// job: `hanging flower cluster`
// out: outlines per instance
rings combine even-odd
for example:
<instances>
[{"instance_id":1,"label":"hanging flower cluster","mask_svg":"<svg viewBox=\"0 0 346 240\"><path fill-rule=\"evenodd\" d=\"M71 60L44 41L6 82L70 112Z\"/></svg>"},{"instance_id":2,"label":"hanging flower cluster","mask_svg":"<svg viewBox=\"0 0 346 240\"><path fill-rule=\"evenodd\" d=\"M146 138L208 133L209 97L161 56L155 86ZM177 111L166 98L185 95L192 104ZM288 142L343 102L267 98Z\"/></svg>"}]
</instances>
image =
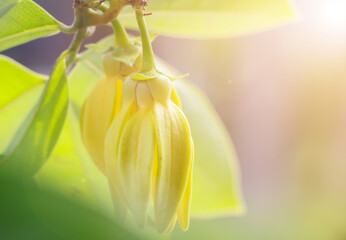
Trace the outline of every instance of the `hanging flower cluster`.
<instances>
[{"instance_id":1,"label":"hanging flower cluster","mask_svg":"<svg viewBox=\"0 0 346 240\"><path fill-rule=\"evenodd\" d=\"M189 225L192 184L193 154L193 144L189 124L181 108L178 95L173 86L170 78L156 71L154 59L148 32L145 24L142 6L135 11L142 38L143 58L141 53L131 66L115 60L111 53L104 54L103 65L106 76L100 80L86 100L82 111L81 126L83 141L96 165L108 177L113 196L114 207L119 218L123 218L128 210L132 213L138 225L142 227L149 222L161 233L168 233L172 231L177 220L183 230L187 230ZM132 43L128 41L118 48L128 46ZM154 214L150 217L149 210L152 205ZM140 62L143 66L139 72Z\"/></svg>"}]
</instances>

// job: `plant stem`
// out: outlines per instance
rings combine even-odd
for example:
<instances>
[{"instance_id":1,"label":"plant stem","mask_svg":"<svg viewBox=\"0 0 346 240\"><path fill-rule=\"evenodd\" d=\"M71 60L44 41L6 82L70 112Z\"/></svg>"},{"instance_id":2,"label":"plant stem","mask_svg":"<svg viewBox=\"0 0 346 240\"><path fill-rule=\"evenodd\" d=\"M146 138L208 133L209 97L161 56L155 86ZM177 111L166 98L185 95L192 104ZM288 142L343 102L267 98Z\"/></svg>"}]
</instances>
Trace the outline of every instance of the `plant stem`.
<instances>
[{"instance_id":1,"label":"plant stem","mask_svg":"<svg viewBox=\"0 0 346 240\"><path fill-rule=\"evenodd\" d=\"M80 49L81 45L83 41L87 36L87 28L83 28L85 29L79 29L75 35L74 38L71 43L70 46L67 51L68 51L68 57L66 62L67 68L73 64Z\"/></svg>"},{"instance_id":2,"label":"plant stem","mask_svg":"<svg viewBox=\"0 0 346 240\"><path fill-rule=\"evenodd\" d=\"M154 56L148 31L144 17L143 10L139 9L136 9L136 16L137 22L140 32L142 44L143 54L142 72L150 71L155 69L155 65Z\"/></svg>"},{"instance_id":3,"label":"plant stem","mask_svg":"<svg viewBox=\"0 0 346 240\"><path fill-rule=\"evenodd\" d=\"M108 0L109 4L109 8L101 4L103 3L98 3L93 6L91 4L90 6L84 5L80 1L76 0L74 1L75 15L75 20L71 26L67 26L63 24L60 24L59 29L64 33L70 34L71 33L75 33L78 29L82 29L91 26L97 26L106 24L110 22L117 17L121 10L127 5L129 5L129 0ZM103 13L96 12L92 10L92 8L100 10Z\"/></svg>"},{"instance_id":4,"label":"plant stem","mask_svg":"<svg viewBox=\"0 0 346 240\"><path fill-rule=\"evenodd\" d=\"M115 42L117 46L126 46L131 44L131 42L127 33L125 29L119 21L120 20L116 19L111 22L111 23L113 27L115 36Z\"/></svg>"}]
</instances>

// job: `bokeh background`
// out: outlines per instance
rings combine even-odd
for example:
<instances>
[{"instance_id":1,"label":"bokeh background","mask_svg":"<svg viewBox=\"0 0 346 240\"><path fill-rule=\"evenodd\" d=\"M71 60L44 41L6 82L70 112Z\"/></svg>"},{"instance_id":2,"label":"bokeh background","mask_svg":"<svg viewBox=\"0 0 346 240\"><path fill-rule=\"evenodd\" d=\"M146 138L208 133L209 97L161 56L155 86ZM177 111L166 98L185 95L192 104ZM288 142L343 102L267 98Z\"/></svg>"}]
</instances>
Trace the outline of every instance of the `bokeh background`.
<instances>
[{"instance_id":1,"label":"bokeh background","mask_svg":"<svg viewBox=\"0 0 346 240\"><path fill-rule=\"evenodd\" d=\"M189 231L184 233L178 228L173 232L172 239L232 239L236 240L263 239L346 240L346 0L296 0L295 2L300 13L300 21L252 35L229 39L188 40L171 38L160 36L154 41L154 49L157 55L184 73L190 73L190 79L206 93L224 122L233 140L238 154L241 167L244 196L247 206L247 214L239 217L227 217L215 219L193 219ZM34 41L6 51L2 53L38 72L49 73L60 52L67 48L72 36L60 35ZM55 17L66 24L72 23L73 17L72 0L51 1L35 0ZM100 27L94 36L86 41L93 42L111 33L111 28Z\"/></svg>"}]
</instances>

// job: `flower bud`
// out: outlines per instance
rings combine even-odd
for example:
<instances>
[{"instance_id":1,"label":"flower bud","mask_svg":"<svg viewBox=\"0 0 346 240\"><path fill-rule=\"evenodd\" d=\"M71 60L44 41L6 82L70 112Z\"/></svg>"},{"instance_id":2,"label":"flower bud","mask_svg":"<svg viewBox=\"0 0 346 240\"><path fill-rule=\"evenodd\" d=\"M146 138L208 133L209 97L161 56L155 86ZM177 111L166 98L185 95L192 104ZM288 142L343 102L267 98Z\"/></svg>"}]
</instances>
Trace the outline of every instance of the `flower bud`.
<instances>
[{"instance_id":1,"label":"flower bud","mask_svg":"<svg viewBox=\"0 0 346 240\"><path fill-rule=\"evenodd\" d=\"M114 113L120 109L119 102L117 102L117 94L121 93L122 81L116 78L109 79L104 77L97 84L85 101L81 115L81 128L82 138L85 145L94 162L103 173L105 172L104 155L104 139L109 126L114 117Z\"/></svg>"},{"instance_id":2,"label":"flower bud","mask_svg":"<svg viewBox=\"0 0 346 240\"><path fill-rule=\"evenodd\" d=\"M148 81L149 86L153 97L162 103L163 103L167 102L171 95L172 88L172 84L168 77L164 76L165 75L160 75L160 76L154 79Z\"/></svg>"},{"instance_id":3,"label":"flower bud","mask_svg":"<svg viewBox=\"0 0 346 240\"><path fill-rule=\"evenodd\" d=\"M84 103L81 115L81 130L83 142L97 167L105 174L104 149L104 142L105 136L110 124L121 108L121 104L124 75L128 75L138 70L142 60L141 56L138 57L132 67L114 59L109 52L102 57L102 63L104 70L106 76L99 81L86 99ZM129 101L135 97L135 91L133 90L132 96L129 91L125 91L127 96L131 98ZM127 81L127 85L131 84Z\"/></svg>"},{"instance_id":4,"label":"flower bud","mask_svg":"<svg viewBox=\"0 0 346 240\"><path fill-rule=\"evenodd\" d=\"M137 84L136 91L137 103L139 108L145 109L153 106L154 103L152 95L149 87L147 83L144 83L140 82Z\"/></svg>"},{"instance_id":5,"label":"flower bud","mask_svg":"<svg viewBox=\"0 0 346 240\"><path fill-rule=\"evenodd\" d=\"M137 80L131 77L125 80L123 88L123 103L120 111L108 130L105 142L105 158L107 174L111 183L114 187L122 201L134 216L138 226L143 227L150 218L154 219L157 231L161 233L170 233L173 229L177 219L183 230L187 230L189 223L193 160L193 143L189 123L180 108L172 100L180 101L170 80L162 74L155 78L144 80ZM154 207L154 216L149 216L149 209L150 201Z\"/></svg>"}]
</instances>

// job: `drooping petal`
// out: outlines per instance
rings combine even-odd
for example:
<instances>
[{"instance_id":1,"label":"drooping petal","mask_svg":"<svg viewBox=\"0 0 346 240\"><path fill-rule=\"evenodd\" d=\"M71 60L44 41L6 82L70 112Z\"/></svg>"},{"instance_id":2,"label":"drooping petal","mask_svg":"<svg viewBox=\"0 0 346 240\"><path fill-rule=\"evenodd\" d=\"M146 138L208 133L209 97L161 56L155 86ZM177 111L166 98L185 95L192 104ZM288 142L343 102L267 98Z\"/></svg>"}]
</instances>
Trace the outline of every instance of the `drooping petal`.
<instances>
[{"instance_id":1,"label":"drooping petal","mask_svg":"<svg viewBox=\"0 0 346 240\"><path fill-rule=\"evenodd\" d=\"M175 87L174 86L173 84L172 86L172 90L170 99L180 108L182 108L181 102L179 96L179 95Z\"/></svg>"},{"instance_id":2,"label":"drooping petal","mask_svg":"<svg viewBox=\"0 0 346 240\"><path fill-rule=\"evenodd\" d=\"M193 165L194 153L194 149L193 142L191 139L192 151L192 159L189 174L188 181L183 198L179 206L177 214L179 224L183 230L183 231L187 231L189 226L190 218L190 207L191 203L192 185Z\"/></svg>"},{"instance_id":3,"label":"drooping petal","mask_svg":"<svg viewBox=\"0 0 346 240\"><path fill-rule=\"evenodd\" d=\"M133 214L138 225L143 228L146 223L148 209L152 186L152 176L154 161L155 149L154 145L155 143L152 110L140 110L132 116L130 120L126 124L125 128L122 134L119 147L118 164L118 173L123 191L124 197L128 207Z\"/></svg>"},{"instance_id":4,"label":"drooping petal","mask_svg":"<svg viewBox=\"0 0 346 240\"><path fill-rule=\"evenodd\" d=\"M155 197L155 185L157 170L158 157L157 144L155 144L155 148L154 163L153 167L152 182L152 196L151 196L153 200Z\"/></svg>"},{"instance_id":5,"label":"drooping petal","mask_svg":"<svg viewBox=\"0 0 346 240\"><path fill-rule=\"evenodd\" d=\"M183 105L183 110L189 122L191 129L191 133L194 140L195 154L195 158L193 179L194 183L192 192L191 213L192 217L213 218L223 216L242 215L246 210L246 208L241 187L241 173L236 152L234 146L225 126L210 102L203 92L186 79L174 81L174 83ZM210 159L213 159L213 164L210 164Z\"/></svg>"},{"instance_id":6,"label":"drooping petal","mask_svg":"<svg viewBox=\"0 0 346 240\"><path fill-rule=\"evenodd\" d=\"M116 89L115 100L113 108L112 120L114 119L119 112L121 108L122 91L123 81L117 81L116 85ZM108 123L111 124L111 123L112 122Z\"/></svg>"},{"instance_id":7,"label":"drooping petal","mask_svg":"<svg viewBox=\"0 0 346 240\"><path fill-rule=\"evenodd\" d=\"M111 195L114 211L116 218L120 221L125 221L125 220L127 213L127 208L124 202L120 197L113 184L109 181L109 183L108 183Z\"/></svg>"},{"instance_id":8,"label":"drooping petal","mask_svg":"<svg viewBox=\"0 0 346 240\"><path fill-rule=\"evenodd\" d=\"M101 171L105 174L104 149L104 141L106 133L111 122L115 115L114 110L118 104L116 100L118 99L117 94L121 93L121 86L122 82L120 78L116 78L110 79L102 78L97 84L84 103L81 116L81 128L82 138L85 145L94 162Z\"/></svg>"},{"instance_id":9,"label":"drooping petal","mask_svg":"<svg viewBox=\"0 0 346 240\"><path fill-rule=\"evenodd\" d=\"M133 104L128 105L123 107L113 121L111 125L108 130L105 140L105 146L104 150L105 160L106 174L118 195L122 197L122 192L118 174L117 175L117 170L118 154L120 138L125 126L125 124L132 110Z\"/></svg>"},{"instance_id":10,"label":"drooping petal","mask_svg":"<svg viewBox=\"0 0 346 240\"><path fill-rule=\"evenodd\" d=\"M154 107L155 131L158 149L158 158L155 188L155 196L154 201L157 229L160 233L167 231L170 226L172 221L176 215L177 210L186 188L192 159L191 137L189 125L184 115L178 107L171 101L169 101L167 107L156 101Z\"/></svg>"},{"instance_id":11,"label":"drooping petal","mask_svg":"<svg viewBox=\"0 0 346 240\"><path fill-rule=\"evenodd\" d=\"M169 227L166 231L165 234L170 234L173 230L175 226L177 218L177 216L176 214L172 221Z\"/></svg>"}]
</instances>

